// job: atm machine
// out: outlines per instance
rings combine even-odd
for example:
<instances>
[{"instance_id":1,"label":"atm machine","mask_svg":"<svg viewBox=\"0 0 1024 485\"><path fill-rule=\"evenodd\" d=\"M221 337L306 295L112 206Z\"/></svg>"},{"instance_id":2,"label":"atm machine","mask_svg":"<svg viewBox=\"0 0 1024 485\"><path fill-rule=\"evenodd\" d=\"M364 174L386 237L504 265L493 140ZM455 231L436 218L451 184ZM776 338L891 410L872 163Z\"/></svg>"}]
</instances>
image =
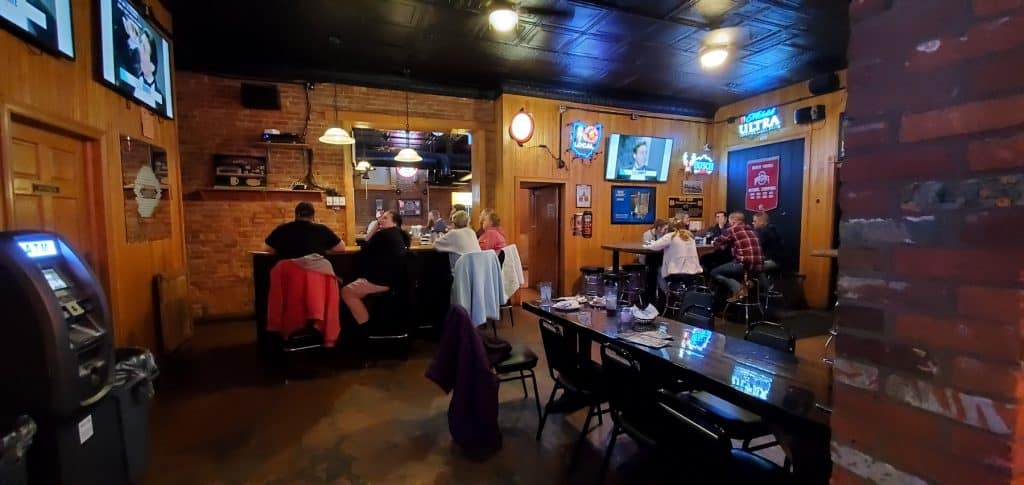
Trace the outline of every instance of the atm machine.
<instances>
[{"instance_id":1,"label":"atm machine","mask_svg":"<svg viewBox=\"0 0 1024 485\"><path fill-rule=\"evenodd\" d=\"M29 484L127 484L118 409L110 393L113 380L114 350L110 311L101 284L87 265L64 240L55 234L43 232L1 232L0 237L0 363L0 422L8 423L22 415L28 415L37 423L38 429L27 459Z\"/></svg>"}]
</instances>

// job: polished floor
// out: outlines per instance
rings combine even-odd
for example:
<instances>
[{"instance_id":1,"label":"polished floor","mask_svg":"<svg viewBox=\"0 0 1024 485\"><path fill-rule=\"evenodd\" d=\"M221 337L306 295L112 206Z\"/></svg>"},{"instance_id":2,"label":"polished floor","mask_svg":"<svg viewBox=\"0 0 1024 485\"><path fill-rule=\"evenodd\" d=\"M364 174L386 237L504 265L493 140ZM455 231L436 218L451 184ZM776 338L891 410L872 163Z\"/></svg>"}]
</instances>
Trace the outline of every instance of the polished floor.
<instances>
[{"instance_id":1,"label":"polished floor","mask_svg":"<svg viewBox=\"0 0 1024 485\"><path fill-rule=\"evenodd\" d=\"M344 359L313 359L297 362L294 379L284 382L275 372L262 369L257 358L252 321L198 325L196 336L178 356L165 363L152 410L152 451L145 484L534 484L595 483L599 462L611 428L607 419L603 427L590 435L575 473L566 473L572 448L586 413L551 417L539 443L534 438L538 419L532 398L525 400L518 382L502 384L499 417L504 443L502 450L484 462L472 461L451 443L447 428L448 397L423 376L436 345L429 340L419 340L405 358L379 359L364 366ZM678 483L687 466L700 466L681 457L671 462L643 454L625 437L621 437L606 483ZM506 318L499 326L499 334L507 340L527 343L542 355L537 318L516 307L514 328ZM821 358L823 336L799 340L798 353L811 358ZM552 386L543 357L537 374L542 398L546 398ZM766 450L765 455L781 463L781 451L777 448Z\"/></svg>"}]
</instances>

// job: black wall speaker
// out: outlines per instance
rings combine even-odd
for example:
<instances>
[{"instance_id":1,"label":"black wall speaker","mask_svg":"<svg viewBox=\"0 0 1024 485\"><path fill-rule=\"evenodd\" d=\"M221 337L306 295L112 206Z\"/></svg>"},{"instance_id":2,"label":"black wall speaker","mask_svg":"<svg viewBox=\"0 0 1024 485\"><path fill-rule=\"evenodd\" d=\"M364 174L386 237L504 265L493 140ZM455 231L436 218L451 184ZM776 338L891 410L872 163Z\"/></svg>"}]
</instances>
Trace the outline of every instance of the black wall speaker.
<instances>
[{"instance_id":1,"label":"black wall speaker","mask_svg":"<svg viewBox=\"0 0 1024 485\"><path fill-rule=\"evenodd\" d=\"M840 88L840 83L839 76L833 72L813 77L808 83L808 89L812 95L821 95L836 91Z\"/></svg>"},{"instance_id":2,"label":"black wall speaker","mask_svg":"<svg viewBox=\"0 0 1024 485\"><path fill-rule=\"evenodd\" d=\"M826 119L825 118L825 105L815 105L798 109L794 111L794 120L796 124L806 124Z\"/></svg>"},{"instance_id":3,"label":"black wall speaker","mask_svg":"<svg viewBox=\"0 0 1024 485\"><path fill-rule=\"evenodd\" d=\"M281 110L280 94L276 85L270 84L241 83L241 102L243 107L248 109L277 110Z\"/></svg>"}]
</instances>

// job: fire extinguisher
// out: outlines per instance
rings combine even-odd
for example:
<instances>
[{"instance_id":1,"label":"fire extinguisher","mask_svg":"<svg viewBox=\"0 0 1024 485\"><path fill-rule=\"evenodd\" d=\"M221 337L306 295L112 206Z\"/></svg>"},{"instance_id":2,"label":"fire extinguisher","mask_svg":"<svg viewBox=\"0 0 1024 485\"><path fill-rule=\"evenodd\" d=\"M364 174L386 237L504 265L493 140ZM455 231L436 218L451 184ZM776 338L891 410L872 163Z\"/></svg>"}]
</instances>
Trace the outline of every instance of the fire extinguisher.
<instances>
[{"instance_id":1,"label":"fire extinguisher","mask_svg":"<svg viewBox=\"0 0 1024 485\"><path fill-rule=\"evenodd\" d=\"M582 236L585 238L591 238L593 234L593 216L592 211L584 211L583 215L582 228Z\"/></svg>"}]
</instances>

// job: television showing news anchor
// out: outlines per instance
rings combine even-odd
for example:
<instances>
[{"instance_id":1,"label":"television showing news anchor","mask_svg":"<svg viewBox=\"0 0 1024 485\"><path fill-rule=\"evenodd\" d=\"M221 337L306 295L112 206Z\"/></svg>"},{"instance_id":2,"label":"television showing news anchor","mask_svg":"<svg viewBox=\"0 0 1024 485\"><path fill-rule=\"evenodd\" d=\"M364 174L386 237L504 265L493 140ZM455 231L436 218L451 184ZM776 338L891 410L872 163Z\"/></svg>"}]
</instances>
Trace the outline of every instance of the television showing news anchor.
<instances>
[{"instance_id":1,"label":"television showing news anchor","mask_svg":"<svg viewBox=\"0 0 1024 485\"><path fill-rule=\"evenodd\" d=\"M102 75L103 80L125 95L138 101L157 113L168 118L173 118L170 59L170 45L165 36L137 11L134 5L128 0L100 0Z\"/></svg>"}]
</instances>

